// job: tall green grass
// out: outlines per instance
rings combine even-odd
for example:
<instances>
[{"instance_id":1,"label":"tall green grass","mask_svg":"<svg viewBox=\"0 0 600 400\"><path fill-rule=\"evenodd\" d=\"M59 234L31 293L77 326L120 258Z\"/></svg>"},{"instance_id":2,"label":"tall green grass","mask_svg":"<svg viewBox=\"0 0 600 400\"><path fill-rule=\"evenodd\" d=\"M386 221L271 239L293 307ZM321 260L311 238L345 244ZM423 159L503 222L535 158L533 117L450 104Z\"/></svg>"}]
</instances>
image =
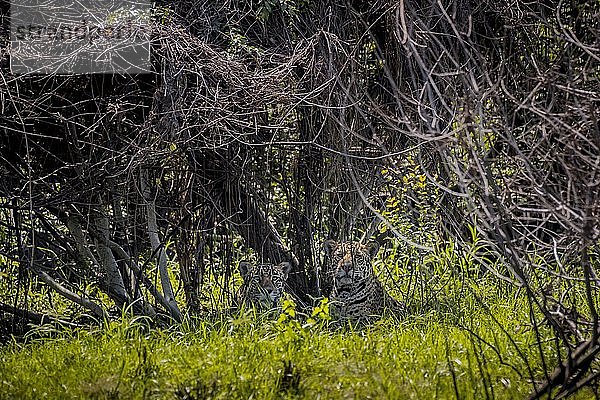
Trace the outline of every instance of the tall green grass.
<instances>
[{"instance_id":1,"label":"tall green grass","mask_svg":"<svg viewBox=\"0 0 600 400\"><path fill-rule=\"evenodd\" d=\"M265 399L294 398L318 399L449 399L504 399L523 398L533 390L531 376L542 378L536 336L526 323L529 311L525 300L514 294L502 295L490 290L448 299L446 308L410 315L402 320L384 319L369 327L342 326L327 320L326 312L315 313L314 318L300 318L289 302L280 318L272 319L248 311L211 320L201 320L168 329L148 329L143 320L125 319L96 330L76 330L53 332L50 336L7 345L0 349L0 399ZM541 344L552 355L551 340Z\"/></svg>"},{"instance_id":2,"label":"tall green grass","mask_svg":"<svg viewBox=\"0 0 600 400\"><path fill-rule=\"evenodd\" d=\"M0 348L0 399L279 399L284 398L327 399L506 399L525 398L544 375L540 352L545 356L546 368L552 369L558 362L553 331L545 324L532 328L531 315L541 322L539 312L530 307L524 292L500 281L479 267L473 255L483 253L477 246L464 254L457 253L451 245L429 256L421 266L413 267L405 252L392 248L375 267L393 295L407 303L409 311L401 320L386 318L368 326L348 326L329 320L327 304L323 302L308 315L301 315L290 301L286 301L281 316L258 315L251 310L194 320L166 329L149 328L146 320L124 316L120 321L89 329L57 329L44 327L34 330L26 340L7 344ZM591 392L580 392L579 398L589 398Z\"/></svg>"}]
</instances>

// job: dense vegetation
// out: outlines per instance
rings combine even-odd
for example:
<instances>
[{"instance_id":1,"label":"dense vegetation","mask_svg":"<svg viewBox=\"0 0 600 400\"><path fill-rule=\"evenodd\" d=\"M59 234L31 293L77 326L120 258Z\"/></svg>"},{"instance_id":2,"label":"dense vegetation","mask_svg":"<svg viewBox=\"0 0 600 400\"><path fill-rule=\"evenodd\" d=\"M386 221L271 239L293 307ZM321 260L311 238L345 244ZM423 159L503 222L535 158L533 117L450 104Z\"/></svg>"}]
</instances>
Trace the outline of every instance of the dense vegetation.
<instances>
[{"instance_id":1,"label":"dense vegetation","mask_svg":"<svg viewBox=\"0 0 600 400\"><path fill-rule=\"evenodd\" d=\"M487 397L591 395L599 375L600 329L598 310L600 211L600 1L358 1L278 0L203 2L157 2L139 32L150 32L153 70L143 74L14 74L9 67L11 47L0 49L0 329L1 338L0 396L35 398L43 390L50 397L147 397L167 394L175 398L307 396L340 397ZM328 318L322 302L331 292L330 276L323 266L321 244L326 239L377 241L383 246L373 266L389 292L409 307L405 318L350 328ZM236 265L242 260L293 264L286 288L290 297L280 318L229 310L240 279ZM7 42L9 7L1 2L2 40Z\"/></svg>"},{"instance_id":2,"label":"dense vegetation","mask_svg":"<svg viewBox=\"0 0 600 400\"><path fill-rule=\"evenodd\" d=\"M469 279L467 290L457 278L450 278L445 284L436 307L414 309L410 318L404 320L384 319L371 326L341 326L328 318L327 302L319 304L310 315L301 315L291 301L286 301L281 316L274 318L247 310L237 313L193 320L167 329L151 329L144 318L127 318L92 330L39 328L30 332L26 343L13 343L0 351L0 398L38 399L43 398L77 399L82 398L108 399L113 398L221 399L272 398L412 398L421 399L444 398L522 398L531 392L531 381L544 370L537 357L540 347L550 358L553 352L553 341L538 342L538 337L529 324L529 310L525 297L507 288L499 291L494 281L487 278ZM543 337L553 338L548 325L540 327ZM581 392L581 398L589 398L591 391Z\"/></svg>"}]
</instances>

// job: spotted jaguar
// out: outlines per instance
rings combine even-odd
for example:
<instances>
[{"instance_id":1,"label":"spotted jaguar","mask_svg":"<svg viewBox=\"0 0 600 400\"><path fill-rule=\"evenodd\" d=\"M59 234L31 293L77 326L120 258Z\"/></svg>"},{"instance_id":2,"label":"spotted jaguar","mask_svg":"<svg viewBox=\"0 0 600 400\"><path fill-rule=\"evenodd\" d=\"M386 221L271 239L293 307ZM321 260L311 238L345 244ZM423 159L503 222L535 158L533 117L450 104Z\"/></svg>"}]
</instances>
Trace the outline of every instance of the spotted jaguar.
<instances>
[{"instance_id":1,"label":"spotted jaguar","mask_svg":"<svg viewBox=\"0 0 600 400\"><path fill-rule=\"evenodd\" d=\"M283 262L277 265L271 264L263 264L253 265L249 262L241 261L238 268L243 280L243 283L236 297L238 305L245 304L248 306L264 310L277 308L284 292L284 286L291 268L291 264L287 262Z\"/></svg>"},{"instance_id":2,"label":"spotted jaguar","mask_svg":"<svg viewBox=\"0 0 600 400\"><path fill-rule=\"evenodd\" d=\"M399 315L403 313L404 306L388 294L374 272L372 262L379 249L379 245L373 241L365 245L358 242L337 242L333 240L326 240L323 245L326 256L325 269L332 278L333 289L331 294L332 308L332 314L340 319L361 320L369 320L383 315L385 310L389 310L392 314Z\"/></svg>"}]
</instances>

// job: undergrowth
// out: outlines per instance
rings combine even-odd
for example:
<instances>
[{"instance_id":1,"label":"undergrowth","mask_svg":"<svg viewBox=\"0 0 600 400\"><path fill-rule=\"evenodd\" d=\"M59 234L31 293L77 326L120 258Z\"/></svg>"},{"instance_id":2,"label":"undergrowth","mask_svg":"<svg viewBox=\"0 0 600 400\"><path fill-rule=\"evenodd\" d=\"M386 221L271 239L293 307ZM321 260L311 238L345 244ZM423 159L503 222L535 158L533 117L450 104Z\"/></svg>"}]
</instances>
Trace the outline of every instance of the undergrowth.
<instances>
[{"instance_id":1,"label":"undergrowth","mask_svg":"<svg viewBox=\"0 0 600 400\"><path fill-rule=\"evenodd\" d=\"M527 324L528 310L525 300L518 296L501 296L489 290L478 297L473 292L471 298L487 302L486 307L477 307L474 301L455 302L455 319L434 309L399 320L384 319L371 326L342 326L328 319L327 302L320 303L309 316L298 314L292 301L287 301L279 318L257 315L252 310L208 320L188 321L182 325L168 329L149 329L144 319L125 319L96 330L68 330L9 344L0 349L0 399L259 399L300 398L348 399L361 398L430 399L439 398L484 399L523 398L533 390L532 378L541 377L537 338ZM549 341L541 346L552 355L551 345Z\"/></svg>"},{"instance_id":2,"label":"undergrowth","mask_svg":"<svg viewBox=\"0 0 600 400\"><path fill-rule=\"evenodd\" d=\"M386 263L376 265L382 279L395 297L405 300L409 312L400 319L385 318L369 326L342 324L329 318L329 303L325 299L308 312L301 313L290 299L285 300L280 315L257 314L254 310L187 320L183 324L164 329L152 328L146 319L126 316L93 329L57 329L56 325L37 327L24 339L0 346L0 399L253 399L305 398L310 399L503 399L526 398L544 376L544 369L553 368L557 362L554 335L547 323L532 325L531 318L542 319L535 307L531 307L523 291L502 283L491 274L482 271L469 253L460 257L449 247L416 269L401 257L386 254ZM578 398L588 398L592 393L581 391ZM404 285L391 285L398 280Z\"/></svg>"}]
</instances>

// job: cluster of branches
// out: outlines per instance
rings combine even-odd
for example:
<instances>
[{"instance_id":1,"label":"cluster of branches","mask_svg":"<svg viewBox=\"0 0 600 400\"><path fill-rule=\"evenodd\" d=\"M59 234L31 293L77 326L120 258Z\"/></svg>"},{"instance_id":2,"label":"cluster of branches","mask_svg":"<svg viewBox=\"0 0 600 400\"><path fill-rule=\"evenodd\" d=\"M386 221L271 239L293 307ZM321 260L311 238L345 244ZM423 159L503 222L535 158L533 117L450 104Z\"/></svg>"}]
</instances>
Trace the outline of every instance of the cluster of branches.
<instances>
[{"instance_id":1,"label":"cluster of branches","mask_svg":"<svg viewBox=\"0 0 600 400\"><path fill-rule=\"evenodd\" d=\"M159 17L150 24L156 73L134 76L15 76L6 67L10 51L2 54L0 144L0 236L1 272L11 278L1 309L17 318L30 317L28 293L38 281L99 318L110 318L111 313L126 306L134 313L180 321L189 313L202 313L212 295L220 305L230 297L234 262L251 248L258 261L292 261L289 289L302 303L328 292L329 283L320 273L319 242L326 237L357 239L370 237L378 224L408 247L428 252L444 239L467 244L474 228L501 262L480 261L493 275L523 288L529 298L535 327L547 320L555 330L558 365L534 397L561 385L560 395L568 394L595 378L599 328L597 312L600 156L600 48L600 3L592 1L503 2L447 1L262 1L256 2L164 2ZM392 197L400 202L396 212L416 218L401 221L415 224L425 212L439 232L425 240L402 229L386 210ZM425 191L415 192L402 183L414 165L425 179ZM587 305L580 305L570 293L576 287L584 287ZM178 289L184 292L185 303L176 301Z\"/></svg>"}]
</instances>

